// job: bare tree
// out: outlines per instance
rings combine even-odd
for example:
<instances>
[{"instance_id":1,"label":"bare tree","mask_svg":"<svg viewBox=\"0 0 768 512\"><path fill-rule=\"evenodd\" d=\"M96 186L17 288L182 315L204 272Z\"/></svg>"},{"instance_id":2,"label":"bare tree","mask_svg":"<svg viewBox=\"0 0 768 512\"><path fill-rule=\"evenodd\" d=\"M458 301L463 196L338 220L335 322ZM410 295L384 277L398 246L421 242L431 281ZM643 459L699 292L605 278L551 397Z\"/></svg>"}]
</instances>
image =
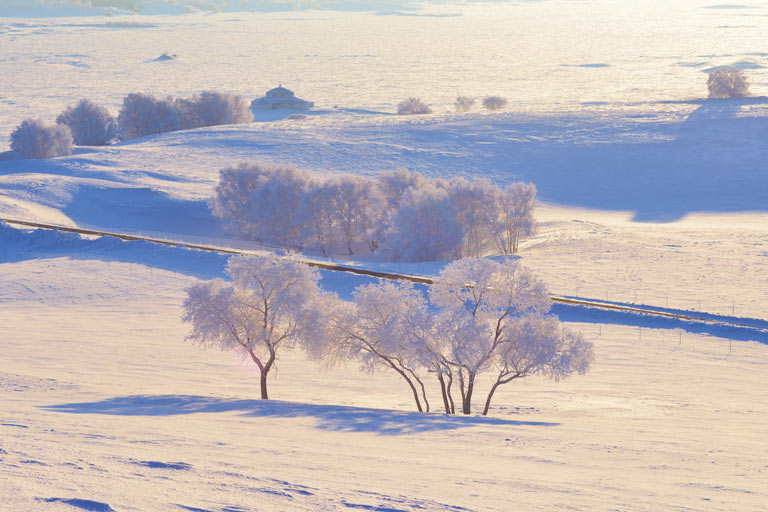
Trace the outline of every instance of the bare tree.
<instances>
[{"instance_id":1,"label":"bare tree","mask_svg":"<svg viewBox=\"0 0 768 512\"><path fill-rule=\"evenodd\" d=\"M482 103L484 108L488 110L499 110L505 107L508 103L507 99L499 96L488 96L483 99Z\"/></svg>"},{"instance_id":2,"label":"bare tree","mask_svg":"<svg viewBox=\"0 0 768 512\"><path fill-rule=\"evenodd\" d=\"M467 112L473 108L475 102L475 98L467 96L463 96L459 95L454 102L454 106L457 112L463 113Z\"/></svg>"},{"instance_id":3,"label":"bare tree","mask_svg":"<svg viewBox=\"0 0 768 512\"><path fill-rule=\"evenodd\" d=\"M398 104L397 111L397 115L411 115L428 114L432 113L432 109L418 98L412 97Z\"/></svg>"}]
</instances>

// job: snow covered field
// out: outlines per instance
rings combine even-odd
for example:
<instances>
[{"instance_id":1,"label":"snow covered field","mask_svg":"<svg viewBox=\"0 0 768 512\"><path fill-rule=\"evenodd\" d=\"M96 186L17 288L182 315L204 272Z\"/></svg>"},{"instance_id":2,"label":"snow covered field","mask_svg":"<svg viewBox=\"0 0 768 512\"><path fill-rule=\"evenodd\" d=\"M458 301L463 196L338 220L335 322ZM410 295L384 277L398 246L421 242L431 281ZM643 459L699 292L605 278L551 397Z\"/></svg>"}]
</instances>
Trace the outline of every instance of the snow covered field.
<instances>
[{"instance_id":1,"label":"snow covered field","mask_svg":"<svg viewBox=\"0 0 768 512\"><path fill-rule=\"evenodd\" d=\"M505 2L500 4L381 2L369 5L318 2L319 10L249 13L233 5L220 12L182 15L178 5L148 0L141 15L0 0L0 151L8 150L6 135L27 116L53 121L63 108L86 96L117 113L122 97L133 91L184 96L210 88L255 97L280 82L319 106L309 118L207 128L152 136L102 148L77 148L73 156L44 160L13 160L11 152L0 152L0 216L241 246L248 244L228 238L206 206L221 168L249 159L288 162L318 172L368 174L404 166L432 177L485 176L499 184L527 180L539 188L539 234L524 244L520 257L558 294L742 317L755 325L768 318L768 97L765 3L718 5L696 0L676 2ZM559 383L536 379L501 388L489 418L411 414L412 405L396 376L360 374L354 367L325 371L299 353L285 353L271 387L275 401L258 402L258 375L247 360L185 344L180 315L185 286L221 275L224 257L139 243L11 231L0 224L0 493L0 510L183 510L202 511L344 510L764 510L768 502L767 339L759 330L728 338L651 319L594 316L582 308L568 312L567 321L597 346L591 374ZM706 100L706 69L733 64L747 72L754 97L738 100ZM451 105L457 94L507 96L508 112L454 114ZM412 118L393 116L397 102L417 95L435 108L435 115ZM364 278L325 273L322 286L345 295ZM390 270L433 276L441 265L375 263ZM274 11L276 3L247 1L251 10ZM175 61L154 61L163 52L180 55Z\"/></svg>"}]
</instances>

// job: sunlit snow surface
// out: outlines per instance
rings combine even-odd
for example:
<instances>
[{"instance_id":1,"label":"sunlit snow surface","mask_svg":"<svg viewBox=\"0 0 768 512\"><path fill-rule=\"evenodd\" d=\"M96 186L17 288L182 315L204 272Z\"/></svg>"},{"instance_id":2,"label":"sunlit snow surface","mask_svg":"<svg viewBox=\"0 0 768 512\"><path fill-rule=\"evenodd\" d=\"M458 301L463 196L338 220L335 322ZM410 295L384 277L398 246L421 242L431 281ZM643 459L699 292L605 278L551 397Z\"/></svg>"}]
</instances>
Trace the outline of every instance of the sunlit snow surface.
<instances>
[{"instance_id":1,"label":"sunlit snow surface","mask_svg":"<svg viewBox=\"0 0 768 512\"><path fill-rule=\"evenodd\" d=\"M761 1L741 5L699 1L563 1L423 4L409 1L313 2L317 10L290 10L279 2L111 2L112 7L89 8L0 0L0 215L233 245L206 206L220 168L248 159L286 161L321 173L374 173L403 166L434 176L485 176L502 185L523 178L540 190L539 234L524 245L521 256L557 293L754 319L768 318L768 129L768 5ZM275 403L259 402L253 365L232 354L201 350L186 343L179 307L189 283L221 275L222 257L134 242L0 231L0 510L193 511L368 510L763 510L768 502L768 404L764 390L768 353L764 333L697 329L644 318L600 316L581 310L563 316L597 346L593 372L560 384L536 379L500 389L489 419L413 415L406 391L393 375L362 375L352 366L327 373L299 353L285 353L271 387ZM305 121L280 120L157 135L104 148L78 148L71 157L35 161L13 160L6 135L27 116L53 122L62 109L85 96L116 113L124 95L133 92L184 96L210 88L256 97L280 83L318 106ZM752 99L706 101L706 71L724 64L744 69L751 83ZM451 104L458 95L505 95L511 102L504 113L455 115ZM415 95L433 106L435 115L413 118L393 116L398 101ZM362 257L358 264L433 275L441 266L373 262ZM325 275L323 285L346 296L359 279ZM187 7L216 5L224 12L181 15ZM127 15L124 8L141 4L140 15Z\"/></svg>"}]
</instances>

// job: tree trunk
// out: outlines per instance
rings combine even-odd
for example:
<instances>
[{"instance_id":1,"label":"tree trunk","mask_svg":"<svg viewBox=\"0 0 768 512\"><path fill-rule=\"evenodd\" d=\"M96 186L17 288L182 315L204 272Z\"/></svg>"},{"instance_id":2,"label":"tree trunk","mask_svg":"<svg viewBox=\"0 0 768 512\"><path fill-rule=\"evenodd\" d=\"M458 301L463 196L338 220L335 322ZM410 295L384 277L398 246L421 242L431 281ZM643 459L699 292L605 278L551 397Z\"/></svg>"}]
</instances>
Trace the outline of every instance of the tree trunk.
<instances>
[{"instance_id":1,"label":"tree trunk","mask_svg":"<svg viewBox=\"0 0 768 512\"><path fill-rule=\"evenodd\" d=\"M493 395L495 391L500 384L500 380L497 380L494 384L490 390L485 403L484 409L482 415L485 416L488 414L489 409L492 398Z\"/></svg>"},{"instance_id":2,"label":"tree trunk","mask_svg":"<svg viewBox=\"0 0 768 512\"><path fill-rule=\"evenodd\" d=\"M267 376L270 369L274 360L274 353L272 353L269 361L266 366L260 360L253 351L252 349L248 349L248 352L254 362L258 367L260 371L260 385L261 399L268 400L267 385Z\"/></svg>"},{"instance_id":3,"label":"tree trunk","mask_svg":"<svg viewBox=\"0 0 768 512\"><path fill-rule=\"evenodd\" d=\"M438 379L440 383L441 391L445 409L446 414L451 414L451 410L450 405L448 399L446 385L445 380L442 374L438 372Z\"/></svg>"},{"instance_id":4,"label":"tree trunk","mask_svg":"<svg viewBox=\"0 0 768 512\"><path fill-rule=\"evenodd\" d=\"M260 379L261 399L266 400L268 400L267 383L267 377L268 373L266 371L262 370L261 372Z\"/></svg>"},{"instance_id":5,"label":"tree trunk","mask_svg":"<svg viewBox=\"0 0 768 512\"><path fill-rule=\"evenodd\" d=\"M419 412L423 412L422 406L419 397L418 392L416 388L411 380L406 373L390 360L385 359L389 365L391 367L405 379L412 391L413 395L415 401Z\"/></svg>"},{"instance_id":6,"label":"tree trunk","mask_svg":"<svg viewBox=\"0 0 768 512\"><path fill-rule=\"evenodd\" d=\"M452 395L451 388L453 383L453 379L452 374L449 373L449 378L447 386L447 395L450 405L450 414L455 414L455 404L453 400Z\"/></svg>"},{"instance_id":7,"label":"tree trunk","mask_svg":"<svg viewBox=\"0 0 768 512\"><path fill-rule=\"evenodd\" d=\"M471 414L471 402L474 386L475 375L468 371L468 381L465 395L463 401L463 414L467 415Z\"/></svg>"}]
</instances>

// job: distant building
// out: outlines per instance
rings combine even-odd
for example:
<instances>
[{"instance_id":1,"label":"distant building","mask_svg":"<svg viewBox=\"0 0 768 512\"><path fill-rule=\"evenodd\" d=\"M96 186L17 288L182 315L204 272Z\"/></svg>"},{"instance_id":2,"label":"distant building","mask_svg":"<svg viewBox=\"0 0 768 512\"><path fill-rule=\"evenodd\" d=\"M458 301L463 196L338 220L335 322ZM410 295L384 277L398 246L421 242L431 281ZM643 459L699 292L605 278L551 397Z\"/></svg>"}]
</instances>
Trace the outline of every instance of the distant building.
<instances>
[{"instance_id":1,"label":"distant building","mask_svg":"<svg viewBox=\"0 0 768 512\"><path fill-rule=\"evenodd\" d=\"M253 100L251 104L251 109L256 110L291 109L298 110L305 110L314 107L314 103L297 98L292 91L281 86L279 86L266 92L264 97Z\"/></svg>"}]
</instances>

